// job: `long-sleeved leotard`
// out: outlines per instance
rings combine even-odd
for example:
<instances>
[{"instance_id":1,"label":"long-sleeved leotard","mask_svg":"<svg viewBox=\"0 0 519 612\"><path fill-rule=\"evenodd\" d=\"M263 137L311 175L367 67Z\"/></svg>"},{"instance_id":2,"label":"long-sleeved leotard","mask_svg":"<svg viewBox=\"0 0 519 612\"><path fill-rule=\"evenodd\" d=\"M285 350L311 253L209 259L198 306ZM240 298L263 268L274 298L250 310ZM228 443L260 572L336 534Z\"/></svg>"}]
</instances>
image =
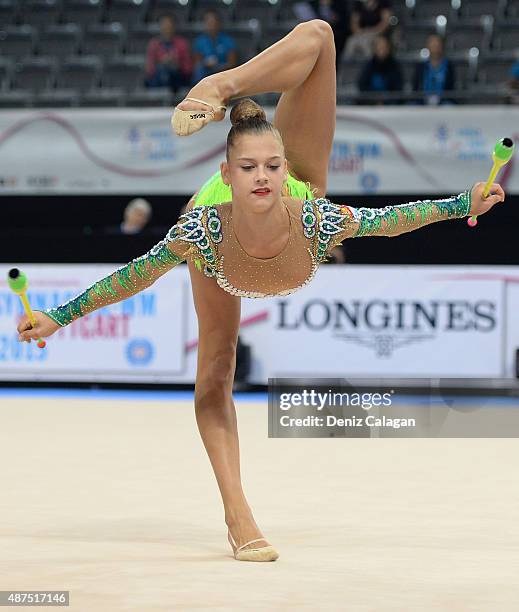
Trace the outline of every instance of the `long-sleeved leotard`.
<instances>
[{"instance_id":1,"label":"long-sleeved leotard","mask_svg":"<svg viewBox=\"0 0 519 612\"><path fill-rule=\"evenodd\" d=\"M104 306L124 300L149 287L161 276L188 257L202 262L203 272L207 277L214 278L220 287L229 293L243 297L270 297L292 293L311 281L319 264L323 262L332 248L347 238L367 236L396 236L442 220L465 217L471 212L471 192L465 192L449 199L419 201L376 209L336 205L324 198L304 201L286 200L290 224L289 240L281 253L274 258L262 259L249 256L241 246L232 228L232 207L230 203L212 207L207 206L196 208L182 215L177 224L170 229L165 238L144 255L119 268L113 273L97 281L76 297L57 307L43 311L62 327Z\"/></svg>"},{"instance_id":2,"label":"long-sleeved leotard","mask_svg":"<svg viewBox=\"0 0 519 612\"><path fill-rule=\"evenodd\" d=\"M48 309L43 312L61 326L65 326L77 319L107 305L119 302L144 290L150 286L160 277L185 259L186 250L186 243L178 239L179 227L174 225L169 231L165 238L156 245L146 254L133 260L109 275L97 281L77 296L57 307Z\"/></svg>"},{"instance_id":3,"label":"long-sleeved leotard","mask_svg":"<svg viewBox=\"0 0 519 612\"><path fill-rule=\"evenodd\" d=\"M319 257L325 257L332 248L346 239L367 236L379 236L392 237L418 229L432 223L449 219L463 218L469 215L471 208L471 191L469 190L455 196L445 199L416 201L394 206L388 206L381 208L356 208L346 205L338 206L323 198L314 201L320 213L318 222L312 218L311 210L307 207L308 214L307 221L310 228L315 227L315 233ZM313 236L314 231L309 229Z\"/></svg>"}]
</instances>

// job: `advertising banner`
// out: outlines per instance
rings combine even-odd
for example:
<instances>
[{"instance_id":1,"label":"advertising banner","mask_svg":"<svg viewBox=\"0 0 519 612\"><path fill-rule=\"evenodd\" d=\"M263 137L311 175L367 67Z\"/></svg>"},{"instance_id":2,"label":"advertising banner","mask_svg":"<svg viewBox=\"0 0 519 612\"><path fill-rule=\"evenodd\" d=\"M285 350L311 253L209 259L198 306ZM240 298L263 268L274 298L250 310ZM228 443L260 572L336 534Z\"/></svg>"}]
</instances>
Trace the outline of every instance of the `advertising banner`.
<instances>
[{"instance_id":1,"label":"advertising banner","mask_svg":"<svg viewBox=\"0 0 519 612\"><path fill-rule=\"evenodd\" d=\"M393 377L502 378L515 376L515 358L519 343L519 268L498 266L370 266L334 265L321 267L312 283L291 295L269 299L242 299L240 340L251 347L252 368L248 381L265 385L270 377ZM35 343L18 343L16 325L23 312L19 298L6 287L7 266L0 266L0 380L104 381L193 383L196 376L198 331L187 266L180 265L159 279L153 286L129 299L104 308L78 320L49 337L46 349L38 349ZM33 308L42 310L60 304L116 269L114 265L30 265L22 267L30 282L28 296Z\"/></svg>"},{"instance_id":2,"label":"advertising banner","mask_svg":"<svg viewBox=\"0 0 519 612\"><path fill-rule=\"evenodd\" d=\"M7 110L0 112L0 194L171 194L186 195L194 193L219 167L225 156L226 135L230 126L228 120L211 124L188 138L176 137L170 127L171 111L167 109L111 109L30 110ZM335 140L329 162L328 195L389 194L415 194L419 196L459 193L488 176L494 144L504 136L518 138L511 126L519 125L519 107L452 107L430 108L407 106L403 107L338 107ZM500 181L509 193L519 193L519 172L513 159L500 176ZM273 109L269 109L269 118L273 118Z\"/></svg>"}]
</instances>

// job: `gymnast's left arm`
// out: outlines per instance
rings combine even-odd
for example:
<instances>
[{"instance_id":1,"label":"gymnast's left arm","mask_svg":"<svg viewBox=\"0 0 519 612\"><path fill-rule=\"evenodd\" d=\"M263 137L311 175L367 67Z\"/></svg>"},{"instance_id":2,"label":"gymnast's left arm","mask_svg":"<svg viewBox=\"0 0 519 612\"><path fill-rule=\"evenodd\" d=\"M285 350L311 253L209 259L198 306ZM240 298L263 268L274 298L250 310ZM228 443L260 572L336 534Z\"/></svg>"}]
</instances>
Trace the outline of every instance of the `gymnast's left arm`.
<instances>
[{"instance_id":1,"label":"gymnast's left arm","mask_svg":"<svg viewBox=\"0 0 519 612\"><path fill-rule=\"evenodd\" d=\"M500 184L493 184L487 197L483 199L484 182L475 183L473 188L458 195L445 199L416 201L394 206L387 206L383 208L356 208L344 205L339 207L340 213L345 217L335 224L341 226L341 231L336 234L334 242L340 242L345 239L366 236L381 236L392 237L415 230L435 222L451 219L460 219L468 216L483 214L499 202L504 202L505 194Z\"/></svg>"}]
</instances>

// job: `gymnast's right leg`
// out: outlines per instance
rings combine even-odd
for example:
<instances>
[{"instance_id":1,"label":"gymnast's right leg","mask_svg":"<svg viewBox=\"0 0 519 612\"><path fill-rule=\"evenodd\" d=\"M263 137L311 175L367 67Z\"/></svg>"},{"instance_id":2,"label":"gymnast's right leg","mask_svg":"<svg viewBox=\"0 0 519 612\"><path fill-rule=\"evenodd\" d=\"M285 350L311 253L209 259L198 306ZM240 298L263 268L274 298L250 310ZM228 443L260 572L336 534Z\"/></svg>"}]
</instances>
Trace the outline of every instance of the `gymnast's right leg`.
<instances>
[{"instance_id":1,"label":"gymnast's right leg","mask_svg":"<svg viewBox=\"0 0 519 612\"><path fill-rule=\"evenodd\" d=\"M240 468L239 445L236 412L232 396L232 390L235 368L237 339L240 321L240 299L225 292L211 279L206 277L189 262L192 288L199 329L198 361L195 389L195 414L200 433L215 474L224 505L225 521L237 545L262 537L242 488ZM260 548L268 545L267 541L260 541L246 548Z\"/></svg>"}]
</instances>

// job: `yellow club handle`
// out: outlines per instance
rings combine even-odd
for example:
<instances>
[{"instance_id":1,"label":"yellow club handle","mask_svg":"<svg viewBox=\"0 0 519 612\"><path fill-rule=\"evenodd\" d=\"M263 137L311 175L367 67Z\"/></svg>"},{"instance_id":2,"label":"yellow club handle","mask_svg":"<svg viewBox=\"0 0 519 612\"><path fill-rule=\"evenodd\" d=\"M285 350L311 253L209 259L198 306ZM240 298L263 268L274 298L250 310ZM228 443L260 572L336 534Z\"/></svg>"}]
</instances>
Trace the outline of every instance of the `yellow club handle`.
<instances>
[{"instance_id":1,"label":"yellow club handle","mask_svg":"<svg viewBox=\"0 0 519 612\"><path fill-rule=\"evenodd\" d=\"M485 198L489 195L490 189L495 180L496 177L500 169L504 164L499 161L495 161L493 166L486 184L483 191L483 197Z\"/></svg>"},{"instance_id":2,"label":"yellow club handle","mask_svg":"<svg viewBox=\"0 0 519 612\"><path fill-rule=\"evenodd\" d=\"M21 300L24 307L24 309L33 327L36 325L36 320L33 313L26 295L25 292L20 294L19 295L19 296Z\"/></svg>"}]
</instances>

